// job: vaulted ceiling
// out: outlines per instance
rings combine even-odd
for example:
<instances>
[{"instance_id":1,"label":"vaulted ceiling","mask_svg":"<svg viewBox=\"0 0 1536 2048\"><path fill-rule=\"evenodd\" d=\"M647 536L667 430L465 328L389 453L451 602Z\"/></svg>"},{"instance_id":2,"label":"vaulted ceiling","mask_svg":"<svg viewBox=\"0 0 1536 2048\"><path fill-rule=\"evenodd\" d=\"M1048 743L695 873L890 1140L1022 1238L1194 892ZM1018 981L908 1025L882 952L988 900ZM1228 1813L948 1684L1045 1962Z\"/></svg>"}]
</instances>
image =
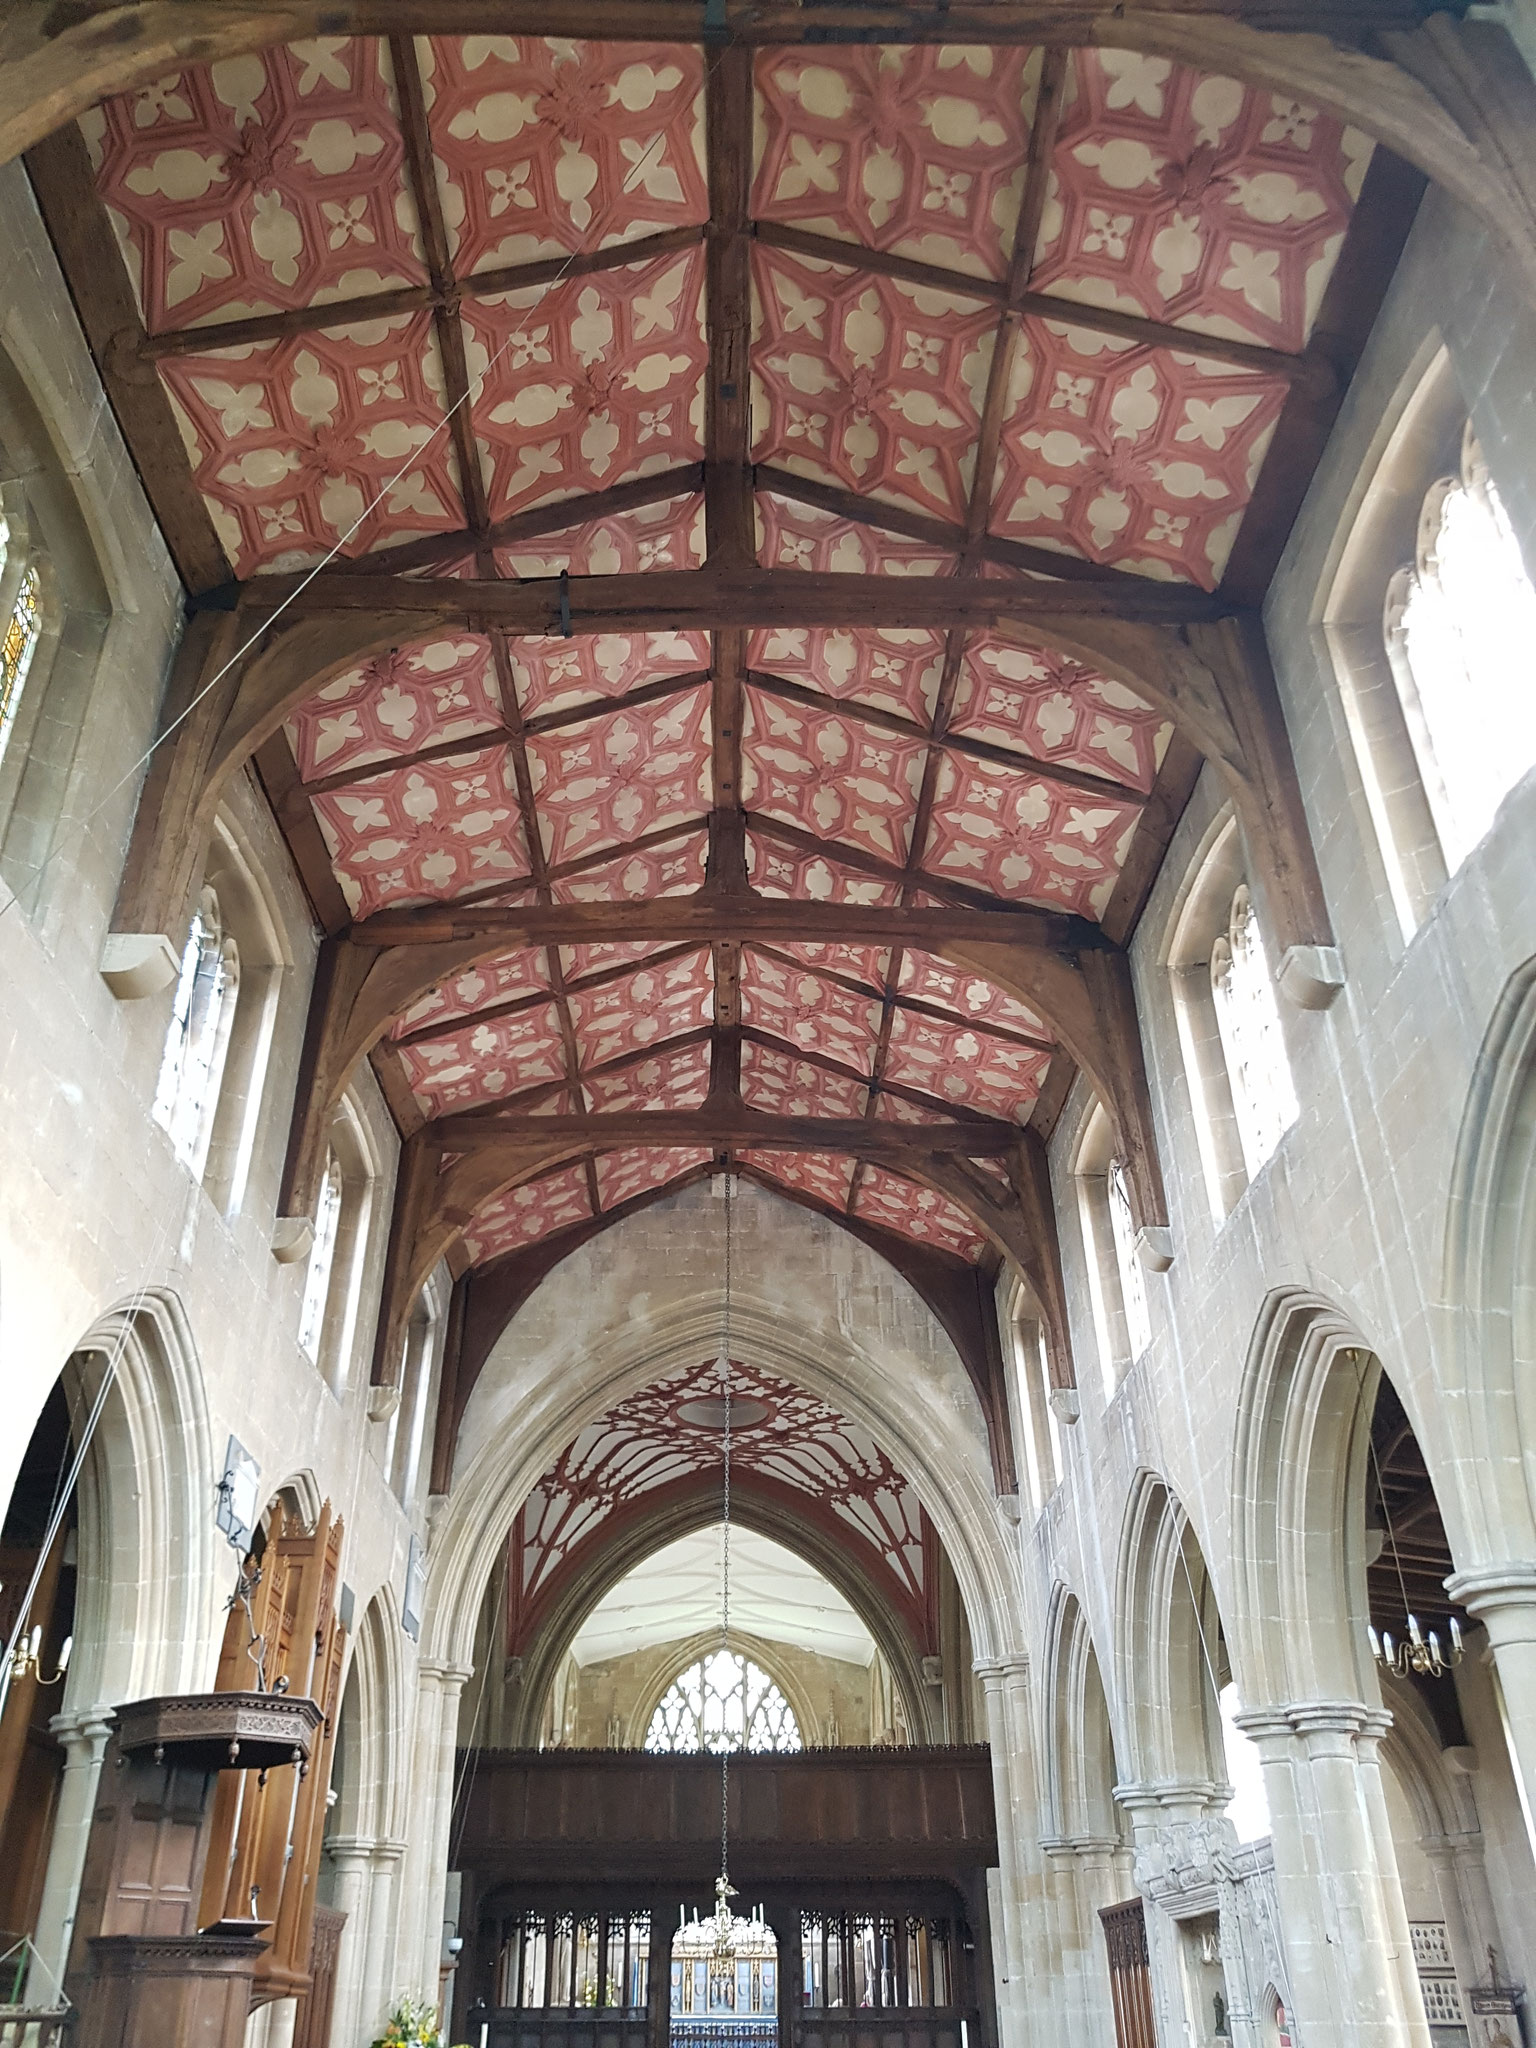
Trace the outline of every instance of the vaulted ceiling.
<instances>
[{"instance_id":1,"label":"vaulted ceiling","mask_svg":"<svg viewBox=\"0 0 1536 2048\"><path fill-rule=\"evenodd\" d=\"M1262 596L1416 193L1365 136L1306 103L1135 51L1019 45L659 43L497 35L322 36L185 69L98 106L32 154L32 172L114 400L195 603L229 610L275 658L324 620L327 650L242 727L333 946L380 963L353 1010L311 1028L329 1089L369 1049L416 1160L397 1214L399 1304L439 1254L482 1268L588 1235L608 1218L727 1161L887 1246L982 1270L1031 1236L1028 1134L1048 1130L1093 1033L1134 1048L1128 981L1085 980L1067 1004L1033 999L1072 960L1119 957L1205 750L1232 763L1207 704L1182 725L1093 621L1218 632ZM958 942L993 931L1037 948L1035 981ZM1145 1221L1155 1198L1144 1125L1118 1111ZM314 1130L295 1136L297 1200L314 1184ZM1273 723L1232 713L1257 762Z\"/></svg>"}]
</instances>

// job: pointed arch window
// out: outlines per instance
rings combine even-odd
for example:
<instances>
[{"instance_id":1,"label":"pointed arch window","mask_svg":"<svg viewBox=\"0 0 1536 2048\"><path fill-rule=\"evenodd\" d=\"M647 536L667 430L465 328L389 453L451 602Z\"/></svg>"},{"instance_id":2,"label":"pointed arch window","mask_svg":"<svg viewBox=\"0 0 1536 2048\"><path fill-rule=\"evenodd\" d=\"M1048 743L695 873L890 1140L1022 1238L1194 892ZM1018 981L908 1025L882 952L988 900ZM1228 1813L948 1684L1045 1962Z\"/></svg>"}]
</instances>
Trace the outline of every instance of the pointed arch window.
<instances>
[{"instance_id":1,"label":"pointed arch window","mask_svg":"<svg viewBox=\"0 0 1536 2048\"><path fill-rule=\"evenodd\" d=\"M42 602L40 574L34 563L22 565L0 640L0 761L4 756L17 720L28 672L42 632ZM0 517L0 597L10 588L15 564L10 560L11 532L8 521Z\"/></svg>"},{"instance_id":2,"label":"pointed arch window","mask_svg":"<svg viewBox=\"0 0 1536 2048\"><path fill-rule=\"evenodd\" d=\"M1211 990L1245 1167L1250 1180L1271 1156L1298 1114L1298 1105L1283 1040L1276 995L1257 915L1247 885L1240 884L1232 897L1226 930L1216 938L1210 957Z\"/></svg>"},{"instance_id":3,"label":"pointed arch window","mask_svg":"<svg viewBox=\"0 0 1536 2048\"><path fill-rule=\"evenodd\" d=\"M234 939L225 932L216 892L203 890L182 957L153 1107L154 1119L166 1130L180 1159L199 1176L206 1162L239 990L239 954Z\"/></svg>"},{"instance_id":4,"label":"pointed arch window","mask_svg":"<svg viewBox=\"0 0 1536 2048\"><path fill-rule=\"evenodd\" d=\"M1145 1269L1135 1247L1136 1234L1124 1161L1116 1157L1110 1163L1106 1178L1106 1191L1112 1236L1131 1358L1138 1359L1151 1343L1152 1334Z\"/></svg>"},{"instance_id":5,"label":"pointed arch window","mask_svg":"<svg viewBox=\"0 0 1536 2048\"><path fill-rule=\"evenodd\" d=\"M1419 773L1450 872L1490 828L1501 799L1536 761L1536 694L1531 675L1532 650L1536 645L1536 596L1514 532L1469 423L1463 431L1459 473L1435 480L1422 502L1415 561L1399 569L1388 584L1384 613L1385 639Z\"/></svg>"},{"instance_id":6,"label":"pointed arch window","mask_svg":"<svg viewBox=\"0 0 1536 2048\"><path fill-rule=\"evenodd\" d=\"M344 1180L341 1164L333 1151L329 1153L317 1200L313 1243L308 1264L299 1328L299 1344L312 1360L319 1360L343 1206Z\"/></svg>"},{"instance_id":7,"label":"pointed arch window","mask_svg":"<svg viewBox=\"0 0 1536 2048\"><path fill-rule=\"evenodd\" d=\"M671 1683L655 1709L642 1747L649 1752L684 1754L744 1750L754 1753L796 1753L804 1747L798 1721L785 1695L771 1677L745 1655L718 1650L689 1664Z\"/></svg>"}]
</instances>

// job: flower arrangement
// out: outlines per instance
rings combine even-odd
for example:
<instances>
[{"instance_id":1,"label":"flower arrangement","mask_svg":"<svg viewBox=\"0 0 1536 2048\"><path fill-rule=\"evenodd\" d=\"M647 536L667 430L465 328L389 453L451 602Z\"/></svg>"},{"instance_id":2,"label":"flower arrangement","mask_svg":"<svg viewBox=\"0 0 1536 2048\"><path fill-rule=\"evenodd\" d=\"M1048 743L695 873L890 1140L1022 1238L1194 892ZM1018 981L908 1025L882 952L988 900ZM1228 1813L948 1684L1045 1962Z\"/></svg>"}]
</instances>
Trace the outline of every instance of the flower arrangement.
<instances>
[{"instance_id":1,"label":"flower arrangement","mask_svg":"<svg viewBox=\"0 0 1536 2048\"><path fill-rule=\"evenodd\" d=\"M438 2009L425 2001L419 2001L409 1996L402 1996L391 2011L382 2037L373 2044L373 2048L445 2048L445 2037L439 2025Z\"/></svg>"}]
</instances>

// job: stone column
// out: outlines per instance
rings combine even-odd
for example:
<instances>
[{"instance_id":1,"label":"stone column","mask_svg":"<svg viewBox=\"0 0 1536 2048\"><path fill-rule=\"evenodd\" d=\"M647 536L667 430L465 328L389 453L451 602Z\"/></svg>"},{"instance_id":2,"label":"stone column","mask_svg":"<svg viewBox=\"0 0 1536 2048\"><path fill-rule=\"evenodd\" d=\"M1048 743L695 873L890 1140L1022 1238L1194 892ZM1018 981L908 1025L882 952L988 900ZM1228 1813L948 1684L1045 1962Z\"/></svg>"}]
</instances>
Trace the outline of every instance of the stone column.
<instances>
[{"instance_id":1,"label":"stone column","mask_svg":"<svg viewBox=\"0 0 1536 2048\"><path fill-rule=\"evenodd\" d=\"M979 1661L973 1666L983 1685L993 1766L998 1828L1000 1925L993 1926L1001 2048L1056 2048L1060 2036L1041 2006L1055 1974L1043 1856L1039 1844L1040 1812L1029 1701L1029 1659L1020 1657Z\"/></svg>"},{"instance_id":2,"label":"stone column","mask_svg":"<svg viewBox=\"0 0 1536 2048\"><path fill-rule=\"evenodd\" d=\"M1536 1856L1536 1562L1523 1560L1461 1572L1446 1581L1448 1594L1486 1627L1502 1700L1502 1716L1532 1852Z\"/></svg>"},{"instance_id":3,"label":"stone column","mask_svg":"<svg viewBox=\"0 0 1536 2048\"><path fill-rule=\"evenodd\" d=\"M337 2048L353 2048L353 2043L371 2042L381 2030L384 2016L401 1988L400 1973L404 1943L397 1938L397 1888L406 1842L384 1838L373 1842L369 1852L369 1867L363 1911L365 1942L361 1951L361 1973L358 1987L356 2031L351 2041L336 2033Z\"/></svg>"},{"instance_id":4,"label":"stone column","mask_svg":"<svg viewBox=\"0 0 1536 2048\"><path fill-rule=\"evenodd\" d=\"M1392 1726L1392 1716L1386 1709L1367 1710L1355 1744L1375 1844L1385 1923L1395 1957L1409 2039L1416 2048L1432 2048L1412 1944L1412 1938L1398 1867L1396 1849L1382 1779L1379 1745Z\"/></svg>"},{"instance_id":5,"label":"stone column","mask_svg":"<svg viewBox=\"0 0 1536 2048\"><path fill-rule=\"evenodd\" d=\"M325 1841L324 1854L331 1866L334 1905L347 1915L338 1947L332 2017L333 2037L339 2048L352 2048L359 2035L361 1995L366 1954L371 1838L356 1836L334 1836Z\"/></svg>"},{"instance_id":6,"label":"stone column","mask_svg":"<svg viewBox=\"0 0 1536 2048\"><path fill-rule=\"evenodd\" d=\"M1130 1881L1118 1868L1120 1845L1112 1840L1084 1837L1048 1839L1041 1844L1054 1903L1062 2005L1062 2040L1076 2048L1100 2048L1114 2038L1115 2029L1106 1958L1098 1910L1129 1895Z\"/></svg>"},{"instance_id":7,"label":"stone column","mask_svg":"<svg viewBox=\"0 0 1536 2048\"><path fill-rule=\"evenodd\" d=\"M1420 1845L1434 1873L1437 1894L1446 1928L1446 1938L1459 1983L1464 1990L1482 1979L1486 1968L1483 1956L1484 1945L1474 1941L1469 1925L1456 1845L1451 1838L1438 1834L1420 1838Z\"/></svg>"},{"instance_id":8,"label":"stone column","mask_svg":"<svg viewBox=\"0 0 1536 2048\"><path fill-rule=\"evenodd\" d=\"M1248 1710L1238 1722L1259 1748L1271 1820L1276 1885L1298 2034L1310 2048L1424 2048L1422 2004L1413 2025L1405 2001L1400 1939L1382 1864L1383 1844L1373 1817L1380 1790L1375 1758L1382 1727L1382 1712L1354 1701L1317 1701Z\"/></svg>"},{"instance_id":9,"label":"stone column","mask_svg":"<svg viewBox=\"0 0 1536 2048\"><path fill-rule=\"evenodd\" d=\"M35 1941L41 1966L33 1964L33 1990L45 1971L49 1976L40 1983L50 1997L62 1982L74 1926L74 1917L104 1751L112 1726L113 1708L100 1705L54 1716L49 1726L65 1750L65 1765L57 1803L51 1847L39 1911Z\"/></svg>"},{"instance_id":10,"label":"stone column","mask_svg":"<svg viewBox=\"0 0 1536 2048\"><path fill-rule=\"evenodd\" d=\"M426 1827L427 1853L419 1895L420 1979L427 1997L435 1997L442 1952L446 1886L454 1796L454 1782L460 1693L473 1672L466 1668L443 1665L422 1666L423 1680L430 1674L435 1692L434 1711L429 1714L416 1752L426 1771L421 1781L424 1797L415 1807L417 1825ZM407 1924L401 1928L407 1954L415 1928Z\"/></svg>"},{"instance_id":11,"label":"stone column","mask_svg":"<svg viewBox=\"0 0 1536 2048\"><path fill-rule=\"evenodd\" d=\"M1116 1786L1114 1797L1132 1819L1134 1883L1146 1902L1145 1920L1152 1996L1159 2041L1178 2044L1190 2039L1190 2023L1177 1911L1208 1911L1216 1903L1217 1865L1236 1843L1224 1810L1230 1791L1206 1778ZM1208 1903L1196 1907L1190 1895L1201 1894Z\"/></svg>"}]
</instances>

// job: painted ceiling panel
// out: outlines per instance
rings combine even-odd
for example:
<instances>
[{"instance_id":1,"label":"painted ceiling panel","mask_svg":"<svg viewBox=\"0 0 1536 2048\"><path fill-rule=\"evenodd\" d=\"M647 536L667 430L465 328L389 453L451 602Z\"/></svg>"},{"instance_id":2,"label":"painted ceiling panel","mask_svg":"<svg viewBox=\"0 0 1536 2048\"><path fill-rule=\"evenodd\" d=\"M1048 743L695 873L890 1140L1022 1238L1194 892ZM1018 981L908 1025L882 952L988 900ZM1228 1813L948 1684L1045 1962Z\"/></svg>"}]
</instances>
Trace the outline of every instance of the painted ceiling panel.
<instances>
[{"instance_id":1,"label":"painted ceiling panel","mask_svg":"<svg viewBox=\"0 0 1536 2048\"><path fill-rule=\"evenodd\" d=\"M945 635L927 630L889 627L866 632L777 627L749 636L748 666L816 690L830 698L874 705L926 726L930 721L944 665Z\"/></svg>"},{"instance_id":2,"label":"painted ceiling panel","mask_svg":"<svg viewBox=\"0 0 1536 2048\"><path fill-rule=\"evenodd\" d=\"M901 867L909 846L913 809L926 757L926 741L877 732L856 718L785 703L748 686L743 724L743 799L748 808Z\"/></svg>"},{"instance_id":3,"label":"painted ceiling panel","mask_svg":"<svg viewBox=\"0 0 1536 2048\"><path fill-rule=\"evenodd\" d=\"M704 881L707 852L706 835L701 828L671 836L661 845L622 852L610 862L601 862L552 883L552 895L556 902L610 902L638 901L687 893Z\"/></svg>"},{"instance_id":4,"label":"painted ceiling panel","mask_svg":"<svg viewBox=\"0 0 1536 2048\"><path fill-rule=\"evenodd\" d=\"M527 745L547 858L554 865L679 824L709 808L709 690L700 686L676 698L595 717L571 731L531 737Z\"/></svg>"},{"instance_id":5,"label":"painted ceiling panel","mask_svg":"<svg viewBox=\"0 0 1536 2048\"><path fill-rule=\"evenodd\" d=\"M986 1242L965 1213L945 1197L932 1190L876 1167L865 1167L855 1200L854 1213L870 1222L954 1253L974 1263L986 1248Z\"/></svg>"},{"instance_id":6,"label":"painted ceiling panel","mask_svg":"<svg viewBox=\"0 0 1536 2048\"><path fill-rule=\"evenodd\" d=\"M203 500L238 575L308 566L336 549L349 558L402 540L463 527L464 514L442 402L443 371L429 313L424 312L166 360L159 366Z\"/></svg>"},{"instance_id":7,"label":"painted ceiling panel","mask_svg":"<svg viewBox=\"0 0 1536 2048\"><path fill-rule=\"evenodd\" d=\"M417 38L442 193L458 275L501 268L552 253L606 247L709 218L703 163L702 55L694 48L532 37L479 36Z\"/></svg>"},{"instance_id":8,"label":"painted ceiling panel","mask_svg":"<svg viewBox=\"0 0 1536 2048\"><path fill-rule=\"evenodd\" d=\"M742 1045L742 1092L744 1101L752 1108L777 1115L853 1118L863 1115L867 1098L865 1083L832 1073L785 1053L774 1051L748 1040Z\"/></svg>"},{"instance_id":9,"label":"painted ceiling panel","mask_svg":"<svg viewBox=\"0 0 1536 2048\"><path fill-rule=\"evenodd\" d=\"M653 942L637 942L628 944L606 943L559 948L561 972L568 984L620 966L632 966L665 950Z\"/></svg>"},{"instance_id":10,"label":"painted ceiling panel","mask_svg":"<svg viewBox=\"0 0 1536 2048\"><path fill-rule=\"evenodd\" d=\"M770 951L821 971L859 981L876 1000L884 993L889 969L890 949L876 946L857 946L817 942L777 943Z\"/></svg>"},{"instance_id":11,"label":"painted ceiling panel","mask_svg":"<svg viewBox=\"0 0 1536 2048\"><path fill-rule=\"evenodd\" d=\"M347 670L299 708L285 726L302 779L310 781L372 762L383 761L458 738L502 727L503 717L492 646L483 635L452 632L417 644L396 649Z\"/></svg>"},{"instance_id":12,"label":"painted ceiling panel","mask_svg":"<svg viewBox=\"0 0 1536 2048\"><path fill-rule=\"evenodd\" d=\"M529 872L510 758L504 746L478 754L386 772L346 789L315 796L314 807L329 846L338 879L356 916L362 916L387 904L448 899L471 887L524 876Z\"/></svg>"},{"instance_id":13,"label":"painted ceiling panel","mask_svg":"<svg viewBox=\"0 0 1536 2048\"><path fill-rule=\"evenodd\" d=\"M479 1210L466 1231L464 1242L476 1264L520 1248L575 1223L591 1219L592 1213L585 1168L575 1164L501 1194Z\"/></svg>"},{"instance_id":14,"label":"painted ceiling panel","mask_svg":"<svg viewBox=\"0 0 1536 2048\"><path fill-rule=\"evenodd\" d=\"M425 275L415 208L406 185L388 48L381 40L323 37L172 74L93 109L82 122L102 195L118 219L120 240L150 333L422 282Z\"/></svg>"},{"instance_id":15,"label":"painted ceiling panel","mask_svg":"<svg viewBox=\"0 0 1536 2048\"><path fill-rule=\"evenodd\" d=\"M398 1039L426 1026L445 1023L485 1007L515 1000L549 989L546 955L542 949L524 949L480 963L430 991L401 1015L391 1032Z\"/></svg>"},{"instance_id":16,"label":"painted ceiling panel","mask_svg":"<svg viewBox=\"0 0 1536 2048\"><path fill-rule=\"evenodd\" d=\"M494 552L499 574L511 578L534 578L556 575L639 573L651 570L696 568L704 559L703 500L699 493L608 515Z\"/></svg>"},{"instance_id":17,"label":"painted ceiling panel","mask_svg":"<svg viewBox=\"0 0 1536 2048\"><path fill-rule=\"evenodd\" d=\"M765 895L867 905L893 904L898 900L899 884L857 870L824 853L790 847L764 833L748 831L747 840L748 869L753 886Z\"/></svg>"},{"instance_id":18,"label":"painted ceiling panel","mask_svg":"<svg viewBox=\"0 0 1536 2048\"><path fill-rule=\"evenodd\" d=\"M1115 885L1140 810L1134 804L1086 798L1044 779L946 753L939 775L924 865L929 871L1005 898L1072 910L1094 918L1101 916Z\"/></svg>"},{"instance_id":19,"label":"painted ceiling panel","mask_svg":"<svg viewBox=\"0 0 1536 2048\"><path fill-rule=\"evenodd\" d=\"M702 1042L669 1050L663 1047L653 1056L608 1073L601 1072L584 1074L584 1086L592 1111L604 1113L639 1111L683 1111L699 1107L709 1088L711 1056L709 1044Z\"/></svg>"},{"instance_id":20,"label":"painted ceiling panel","mask_svg":"<svg viewBox=\"0 0 1536 2048\"><path fill-rule=\"evenodd\" d=\"M1294 351L1306 341L1370 157L1370 140L1313 107L1227 79L1180 69L1161 57L1116 50L1077 50L1072 57L1067 101L1053 160L1053 192L1045 210L1033 284L1039 289Z\"/></svg>"},{"instance_id":21,"label":"painted ceiling panel","mask_svg":"<svg viewBox=\"0 0 1536 2048\"><path fill-rule=\"evenodd\" d=\"M754 193L754 213L843 240L906 253L935 264L1001 277L1012 245L1039 69L1038 51L886 46L882 48L765 51L758 56L759 162Z\"/></svg>"},{"instance_id":22,"label":"painted ceiling panel","mask_svg":"<svg viewBox=\"0 0 1536 2048\"><path fill-rule=\"evenodd\" d=\"M812 1197L837 1210L846 1207L855 1162L845 1155L809 1152L796 1154L748 1150L739 1155L741 1161L781 1185Z\"/></svg>"},{"instance_id":23,"label":"painted ceiling panel","mask_svg":"<svg viewBox=\"0 0 1536 2048\"><path fill-rule=\"evenodd\" d=\"M894 1014L884 1073L887 1080L902 1083L934 1097L1023 1123L1032 1111L1048 1062L1048 1056L1000 1039L967 1024L947 1025L934 1018L898 1008Z\"/></svg>"},{"instance_id":24,"label":"painted ceiling panel","mask_svg":"<svg viewBox=\"0 0 1536 2048\"><path fill-rule=\"evenodd\" d=\"M487 1021L466 1020L460 1030L401 1046L399 1054L406 1076L424 1112L433 1117L490 1103L538 1083L561 1080L566 1071L559 1013L551 1001Z\"/></svg>"},{"instance_id":25,"label":"painted ceiling panel","mask_svg":"<svg viewBox=\"0 0 1536 2048\"><path fill-rule=\"evenodd\" d=\"M1088 333L1055 321L1024 321L1008 415L1004 424L991 522L994 531L1156 578L1187 581L1212 590L1221 576L1289 387L1286 379Z\"/></svg>"},{"instance_id":26,"label":"painted ceiling panel","mask_svg":"<svg viewBox=\"0 0 1536 2048\"><path fill-rule=\"evenodd\" d=\"M1051 651L1023 648L990 631L969 636L960 669L950 729L1028 754L1037 760L1079 767L1146 792L1152 788L1171 730L1168 720L1128 688Z\"/></svg>"},{"instance_id":27,"label":"painted ceiling panel","mask_svg":"<svg viewBox=\"0 0 1536 2048\"><path fill-rule=\"evenodd\" d=\"M709 1149L636 1148L602 1156L596 1162L600 1199L605 1210L666 1185L701 1165L707 1164L711 1156Z\"/></svg>"},{"instance_id":28,"label":"painted ceiling panel","mask_svg":"<svg viewBox=\"0 0 1536 2048\"><path fill-rule=\"evenodd\" d=\"M476 409L493 520L544 503L698 460L702 456L703 376L707 355L703 334L704 256L700 250L665 256L611 273L573 277L552 285L466 302L463 315L470 374L488 376L487 399Z\"/></svg>"},{"instance_id":29,"label":"painted ceiling panel","mask_svg":"<svg viewBox=\"0 0 1536 2048\"><path fill-rule=\"evenodd\" d=\"M596 1066L627 1053L640 1050L711 1022L713 1011L713 985L709 950L701 949L657 967L640 967L635 973L595 989L571 992L569 1003L584 1067Z\"/></svg>"},{"instance_id":30,"label":"painted ceiling panel","mask_svg":"<svg viewBox=\"0 0 1536 2048\"><path fill-rule=\"evenodd\" d=\"M915 575L940 575L952 573L959 559L954 553L761 490L756 497L758 560L763 567L792 568L823 573Z\"/></svg>"},{"instance_id":31,"label":"painted ceiling panel","mask_svg":"<svg viewBox=\"0 0 1536 2048\"><path fill-rule=\"evenodd\" d=\"M508 643L520 711L526 719L618 695L667 675L706 670L710 657L707 634L660 633L522 637Z\"/></svg>"},{"instance_id":32,"label":"painted ceiling panel","mask_svg":"<svg viewBox=\"0 0 1536 2048\"><path fill-rule=\"evenodd\" d=\"M956 968L933 955L909 948L902 956L899 984L901 994L943 1007L959 1017L1048 1040L1050 1033L1038 1015L983 977Z\"/></svg>"},{"instance_id":33,"label":"painted ceiling panel","mask_svg":"<svg viewBox=\"0 0 1536 2048\"><path fill-rule=\"evenodd\" d=\"M790 1046L824 1053L845 1065L867 1071L879 1025L880 1008L876 999L865 1000L806 968L789 967L751 948L743 949L741 983L743 1021L787 1042Z\"/></svg>"},{"instance_id":34,"label":"painted ceiling panel","mask_svg":"<svg viewBox=\"0 0 1536 2048\"><path fill-rule=\"evenodd\" d=\"M754 256L760 330L753 349L756 429L755 459L951 520L963 520L996 320L995 312L965 300L882 277L873 277L759 246Z\"/></svg>"}]
</instances>

